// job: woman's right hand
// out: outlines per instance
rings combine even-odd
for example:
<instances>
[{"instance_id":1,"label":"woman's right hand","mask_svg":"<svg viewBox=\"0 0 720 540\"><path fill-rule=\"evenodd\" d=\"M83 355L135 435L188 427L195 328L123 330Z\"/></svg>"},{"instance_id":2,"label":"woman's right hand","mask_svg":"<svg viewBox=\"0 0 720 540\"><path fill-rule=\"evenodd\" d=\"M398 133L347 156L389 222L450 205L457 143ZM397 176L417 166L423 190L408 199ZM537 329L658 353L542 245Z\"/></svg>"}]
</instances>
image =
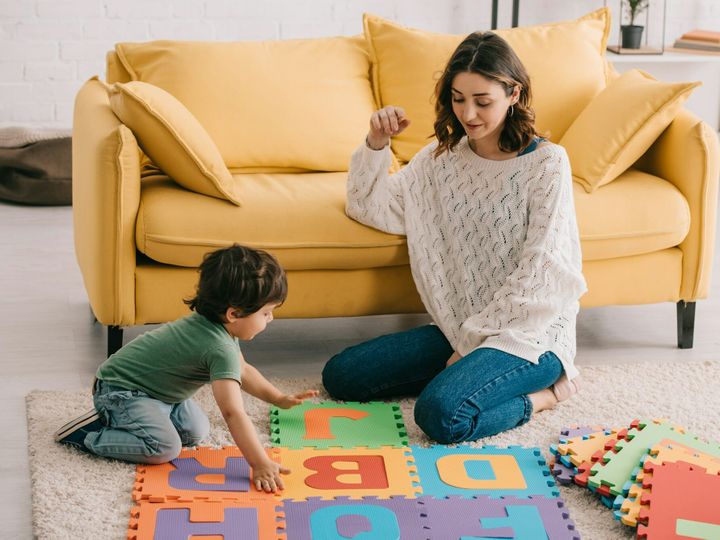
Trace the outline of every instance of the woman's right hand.
<instances>
[{"instance_id":1,"label":"woman's right hand","mask_svg":"<svg viewBox=\"0 0 720 540\"><path fill-rule=\"evenodd\" d=\"M389 105L372 114L370 121L370 130L367 136L367 143L372 149L379 150L385 147L389 142L391 137L397 135L406 129L410 122L405 116L405 111L400 107Z\"/></svg>"}]
</instances>

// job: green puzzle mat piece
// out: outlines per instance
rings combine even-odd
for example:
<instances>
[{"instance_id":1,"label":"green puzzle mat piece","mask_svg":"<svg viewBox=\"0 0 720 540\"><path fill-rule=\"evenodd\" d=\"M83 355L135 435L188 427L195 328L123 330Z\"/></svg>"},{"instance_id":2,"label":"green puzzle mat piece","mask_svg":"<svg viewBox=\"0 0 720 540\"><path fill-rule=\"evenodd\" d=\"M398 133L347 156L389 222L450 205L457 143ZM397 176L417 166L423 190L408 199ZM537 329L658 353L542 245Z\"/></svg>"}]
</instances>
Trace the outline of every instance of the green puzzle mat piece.
<instances>
[{"instance_id":1,"label":"green puzzle mat piece","mask_svg":"<svg viewBox=\"0 0 720 540\"><path fill-rule=\"evenodd\" d=\"M280 409L273 406L270 413L271 439L274 445L295 449L307 447L323 448L340 447L344 448L361 447L377 448L384 446L408 446L408 439L400 408L397 404L381 402L360 403L356 402L328 402L316 403L306 402L290 409Z\"/></svg>"},{"instance_id":2,"label":"green puzzle mat piece","mask_svg":"<svg viewBox=\"0 0 720 540\"><path fill-rule=\"evenodd\" d=\"M633 470L639 466L643 457L655 445L666 438L716 457L720 457L720 446L700 440L697 436L687 432L683 433L673 428L671 423L661 423L651 420L644 420L639 423L641 429L632 429L628 431L627 440L621 440L616 443L615 448L616 452L610 451L603 456L604 466L601 462L593 465L588 483L592 488L597 488L603 485L608 486L612 495L623 495L623 487L632 477Z\"/></svg>"}]
</instances>

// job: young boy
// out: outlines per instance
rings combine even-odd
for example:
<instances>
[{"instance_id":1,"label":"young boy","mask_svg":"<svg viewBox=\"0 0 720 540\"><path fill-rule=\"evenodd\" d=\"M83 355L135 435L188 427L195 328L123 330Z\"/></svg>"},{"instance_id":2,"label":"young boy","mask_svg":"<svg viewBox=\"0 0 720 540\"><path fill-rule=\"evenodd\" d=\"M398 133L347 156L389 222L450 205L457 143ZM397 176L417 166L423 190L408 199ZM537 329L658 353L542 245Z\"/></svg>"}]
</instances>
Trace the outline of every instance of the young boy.
<instances>
[{"instance_id":1,"label":"young boy","mask_svg":"<svg viewBox=\"0 0 720 540\"><path fill-rule=\"evenodd\" d=\"M177 457L182 447L198 445L209 433L209 420L191 397L204 384L211 382L213 395L235 442L253 470L253 481L258 490L273 492L284 486L279 474L290 472L269 459L244 408L241 388L251 395L282 408L289 408L319 394L315 389L288 396L276 388L256 369L244 360L237 340L251 340L273 320L273 310L287 298L287 283L284 271L273 257L264 251L234 245L206 255L200 267L200 276L196 296L186 302L194 313L141 335L115 353L98 368L93 391L95 409L68 423L55 433L55 440L96 455L139 463L165 463Z\"/></svg>"}]
</instances>

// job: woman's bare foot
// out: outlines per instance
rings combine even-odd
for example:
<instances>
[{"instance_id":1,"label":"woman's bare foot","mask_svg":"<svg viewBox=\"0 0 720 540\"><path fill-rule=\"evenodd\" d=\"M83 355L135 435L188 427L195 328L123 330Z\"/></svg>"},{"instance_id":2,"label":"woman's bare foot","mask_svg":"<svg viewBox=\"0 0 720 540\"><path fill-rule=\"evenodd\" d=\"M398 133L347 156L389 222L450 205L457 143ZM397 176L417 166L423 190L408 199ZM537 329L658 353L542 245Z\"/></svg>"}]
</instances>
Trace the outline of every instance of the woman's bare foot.
<instances>
[{"instance_id":1,"label":"woman's bare foot","mask_svg":"<svg viewBox=\"0 0 720 540\"><path fill-rule=\"evenodd\" d=\"M581 386L580 383L581 379L578 375L570 381L564 372L563 374L554 384L551 389L558 402L561 402L567 400L579 391Z\"/></svg>"},{"instance_id":2,"label":"woman's bare foot","mask_svg":"<svg viewBox=\"0 0 720 540\"><path fill-rule=\"evenodd\" d=\"M550 388L549 388L527 395L533 404L533 414L544 410L551 409L558 403L558 400L553 392Z\"/></svg>"}]
</instances>

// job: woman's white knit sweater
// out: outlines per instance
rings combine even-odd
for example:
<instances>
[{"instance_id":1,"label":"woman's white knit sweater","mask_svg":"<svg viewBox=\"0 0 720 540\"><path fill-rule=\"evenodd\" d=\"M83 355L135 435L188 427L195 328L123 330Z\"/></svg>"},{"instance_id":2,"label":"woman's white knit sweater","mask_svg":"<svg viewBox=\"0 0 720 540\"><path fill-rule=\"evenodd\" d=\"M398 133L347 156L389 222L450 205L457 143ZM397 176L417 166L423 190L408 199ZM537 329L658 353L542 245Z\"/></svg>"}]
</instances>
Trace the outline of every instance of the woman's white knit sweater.
<instances>
[{"instance_id":1,"label":"woman's white knit sweater","mask_svg":"<svg viewBox=\"0 0 720 540\"><path fill-rule=\"evenodd\" d=\"M391 158L389 147L375 152L364 144L352 155L347 187L346 215L362 223L389 233L406 235L412 273L417 289L428 312L456 351L463 356L480 347L495 348L536 363L541 354L550 350L558 356L569 378L578 374L574 366L576 317L579 307L578 299L587 290L581 270L581 252L575 215L569 162L563 147L548 143L527 154L503 161L488 160L476 155L464 137L455 149L433 158L437 141L424 148L399 173L388 175Z\"/></svg>"}]
</instances>

